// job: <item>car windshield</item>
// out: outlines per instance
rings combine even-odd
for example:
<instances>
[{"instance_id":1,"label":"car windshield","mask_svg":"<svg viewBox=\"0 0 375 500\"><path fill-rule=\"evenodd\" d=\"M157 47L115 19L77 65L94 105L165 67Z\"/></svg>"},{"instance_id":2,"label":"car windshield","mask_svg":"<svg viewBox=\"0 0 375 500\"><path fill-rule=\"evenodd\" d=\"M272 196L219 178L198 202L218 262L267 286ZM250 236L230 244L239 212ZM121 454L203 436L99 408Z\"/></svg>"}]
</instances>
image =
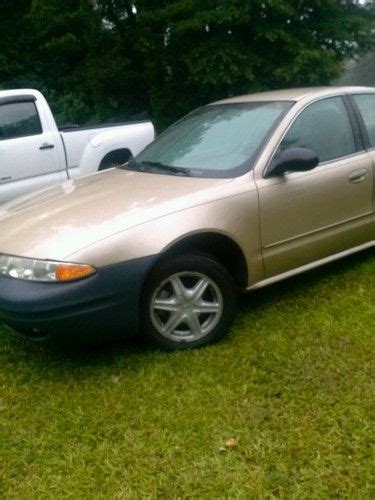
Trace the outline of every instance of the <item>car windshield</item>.
<instances>
[{"instance_id":1,"label":"car windshield","mask_svg":"<svg viewBox=\"0 0 375 500\"><path fill-rule=\"evenodd\" d=\"M155 165L162 171L163 166L170 169L167 173L172 173L171 167L186 172L193 176L202 177L233 177L243 174L251 168L253 161L268 137L273 128L292 105L294 103L283 101L255 102L215 105L203 107L191 113L168 129L135 158L135 163L144 167Z\"/></svg>"}]
</instances>

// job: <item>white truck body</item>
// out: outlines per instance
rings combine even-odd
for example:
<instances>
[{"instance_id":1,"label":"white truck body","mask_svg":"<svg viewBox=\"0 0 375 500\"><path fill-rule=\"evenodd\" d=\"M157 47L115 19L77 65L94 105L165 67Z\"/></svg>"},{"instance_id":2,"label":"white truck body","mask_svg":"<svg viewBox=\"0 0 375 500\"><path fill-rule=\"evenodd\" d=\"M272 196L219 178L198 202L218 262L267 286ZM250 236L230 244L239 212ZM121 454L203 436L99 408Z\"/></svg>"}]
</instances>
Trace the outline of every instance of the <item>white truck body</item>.
<instances>
[{"instance_id":1,"label":"white truck body","mask_svg":"<svg viewBox=\"0 0 375 500\"><path fill-rule=\"evenodd\" d=\"M20 89L22 90L0 91L0 204L18 196L65 181L70 178L78 178L126 161L132 155L136 155L155 138L154 126L149 121L78 128L74 127L58 129L48 103L40 92L32 89Z\"/></svg>"}]
</instances>

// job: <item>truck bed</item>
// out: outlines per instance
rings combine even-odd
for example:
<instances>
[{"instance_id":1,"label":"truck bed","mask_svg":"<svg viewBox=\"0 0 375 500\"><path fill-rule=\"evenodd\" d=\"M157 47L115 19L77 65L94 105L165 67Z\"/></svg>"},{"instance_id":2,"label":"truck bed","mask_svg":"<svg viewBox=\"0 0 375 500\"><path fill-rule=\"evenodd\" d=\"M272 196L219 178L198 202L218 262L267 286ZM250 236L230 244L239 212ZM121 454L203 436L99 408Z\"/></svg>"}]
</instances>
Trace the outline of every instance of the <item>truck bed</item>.
<instances>
[{"instance_id":1,"label":"truck bed","mask_svg":"<svg viewBox=\"0 0 375 500\"><path fill-rule=\"evenodd\" d=\"M118 131L123 127L125 131L130 135L132 131L137 132L137 127L143 127L150 121L136 121L132 122L128 122L111 124L97 125L79 127L71 126L67 128L63 127L59 128L62 139L64 143L67 156L68 168L76 168L79 164L81 160L83 152L90 140L99 135L105 134L115 130ZM124 148L128 145L124 143Z\"/></svg>"},{"instance_id":2,"label":"truck bed","mask_svg":"<svg viewBox=\"0 0 375 500\"><path fill-rule=\"evenodd\" d=\"M113 123L97 124L86 125L70 124L63 125L58 127L59 132L72 132L85 130L96 129L94 130L101 129L110 128L129 125L149 123L149 120L138 120L136 121L117 122Z\"/></svg>"}]
</instances>

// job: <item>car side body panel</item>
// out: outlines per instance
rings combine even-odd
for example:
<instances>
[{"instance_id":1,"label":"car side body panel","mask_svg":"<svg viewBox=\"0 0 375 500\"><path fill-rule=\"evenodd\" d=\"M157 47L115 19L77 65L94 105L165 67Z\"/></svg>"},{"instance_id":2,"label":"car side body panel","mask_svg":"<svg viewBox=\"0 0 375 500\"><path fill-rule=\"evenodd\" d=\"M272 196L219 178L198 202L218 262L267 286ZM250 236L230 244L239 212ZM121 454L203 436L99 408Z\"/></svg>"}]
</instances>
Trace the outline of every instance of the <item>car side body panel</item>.
<instances>
[{"instance_id":1,"label":"car side body panel","mask_svg":"<svg viewBox=\"0 0 375 500\"><path fill-rule=\"evenodd\" d=\"M112 262L135 257L125 249L132 246L131 230L138 227L144 241L138 241L134 249L139 257L157 253L183 234L195 231L211 229L230 233L242 241L254 239L253 230L249 225L254 220L256 238L258 238L258 217L257 194L251 173L237 179L203 179L136 172L118 169L114 169L79 180L72 180L48 190L7 204L0 208L0 246L2 253L11 253L19 256L63 260L82 249L82 256L86 249L101 242L108 245L108 260L97 254L94 265L107 265L112 258ZM119 249L110 240L118 235ZM150 239L148 228L152 226L156 232ZM165 232L155 229L163 223ZM244 209L242 200L246 200L248 210ZM194 213L194 219L190 219L190 213ZM247 225L242 231L242 224Z\"/></svg>"},{"instance_id":2,"label":"car side body panel","mask_svg":"<svg viewBox=\"0 0 375 500\"><path fill-rule=\"evenodd\" d=\"M309 172L293 172L265 179L265 172L282 139L294 121L308 106L328 97L345 96L354 90L350 88L336 90L329 87L321 96L302 96L281 123L259 159L254 174L259 194L260 226L265 275L267 279L366 243L375 239L374 192L374 165L371 153L358 146L358 151L349 156L322 163ZM357 174L363 174L363 178L355 179Z\"/></svg>"},{"instance_id":3,"label":"car side body panel","mask_svg":"<svg viewBox=\"0 0 375 500\"><path fill-rule=\"evenodd\" d=\"M66 259L76 262L90 261L92 265L101 267L114 262L119 262L149 255L162 255L177 243L194 235L213 233L222 234L240 246L246 260L249 272L248 276L250 285L263 278L263 265L260 251L260 240L258 210L258 198L251 174L237 181L237 193L226 198L204 203L187 209L163 216L116 234L100 241L91 246L66 256Z\"/></svg>"},{"instance_id":4,"label":"car side body panel","mask_svg":"<svg viewBox=\"0 0 375 500\"><path fill-rule=\"evenodd\" d=\"M373 185L373 189L372 204L374 215L375 213L375 149L373 149L369 151L368 152L372 162L372 169Z\"/></svg>"},{"instance_id":5,"label":"car side body panel","mask_svg":"<svg viewBox=\"0 0 375 500\"><path fill-rule=\"evenodd\" d=\"M368 154L364 152L354 156L320 166L310 172L302 173L295 172L270 179L262 179L258 181L262 237L262 243L266 277L274 275L359 245L366 242L373 222L372 196L373 190L373 176L371 160ZM363 182L353 183L348 179L356 169L367 171L367 177Z\"/></svg>"}]
</instances>

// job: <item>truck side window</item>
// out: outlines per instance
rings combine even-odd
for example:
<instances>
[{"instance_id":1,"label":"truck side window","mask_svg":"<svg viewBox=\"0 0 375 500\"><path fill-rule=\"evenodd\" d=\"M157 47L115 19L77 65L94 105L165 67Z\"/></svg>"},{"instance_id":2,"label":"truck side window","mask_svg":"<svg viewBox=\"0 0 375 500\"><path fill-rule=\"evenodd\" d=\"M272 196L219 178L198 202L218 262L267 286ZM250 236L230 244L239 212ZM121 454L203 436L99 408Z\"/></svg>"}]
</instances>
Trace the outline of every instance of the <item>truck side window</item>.
<instances>
[{"instance_id":1,"label":"truck side window","mask_svg":"<svg viewBox=\"0 0 375 500\"><path fill-rule=\"evenodd\" d=\"M35 103L31 101L25 102L17 102L0 105L0 140L5 140L28 136L37 135L42 133L42 129Z\"/></svg>"},{"instance_id":2,"label":"truck side window","mask_svg":"<svg viewBox=\"0 0 375 500\"><path fill-rule=\"evenodd\" d=\"M371 148L375 148L375 94L365 94L361 95L357 95L353 96L362 116L369 138Z\"/></svg>"},{"instance_id":3,"label":"truck side window","mask_svg":"<svg viewBox=\"0 0 375 500\"><path fill-rule=\"evenodd\" d=\"M312 104L302 111L288 131L281 144L281 150L287 149L293 147L301 147L308 148L318 155L320 162L323 162L340 158L354 153L356 149L352 130L348 115L341 97L335 97L331 98L326 98Z\"/></svg>"}]
</instances>

